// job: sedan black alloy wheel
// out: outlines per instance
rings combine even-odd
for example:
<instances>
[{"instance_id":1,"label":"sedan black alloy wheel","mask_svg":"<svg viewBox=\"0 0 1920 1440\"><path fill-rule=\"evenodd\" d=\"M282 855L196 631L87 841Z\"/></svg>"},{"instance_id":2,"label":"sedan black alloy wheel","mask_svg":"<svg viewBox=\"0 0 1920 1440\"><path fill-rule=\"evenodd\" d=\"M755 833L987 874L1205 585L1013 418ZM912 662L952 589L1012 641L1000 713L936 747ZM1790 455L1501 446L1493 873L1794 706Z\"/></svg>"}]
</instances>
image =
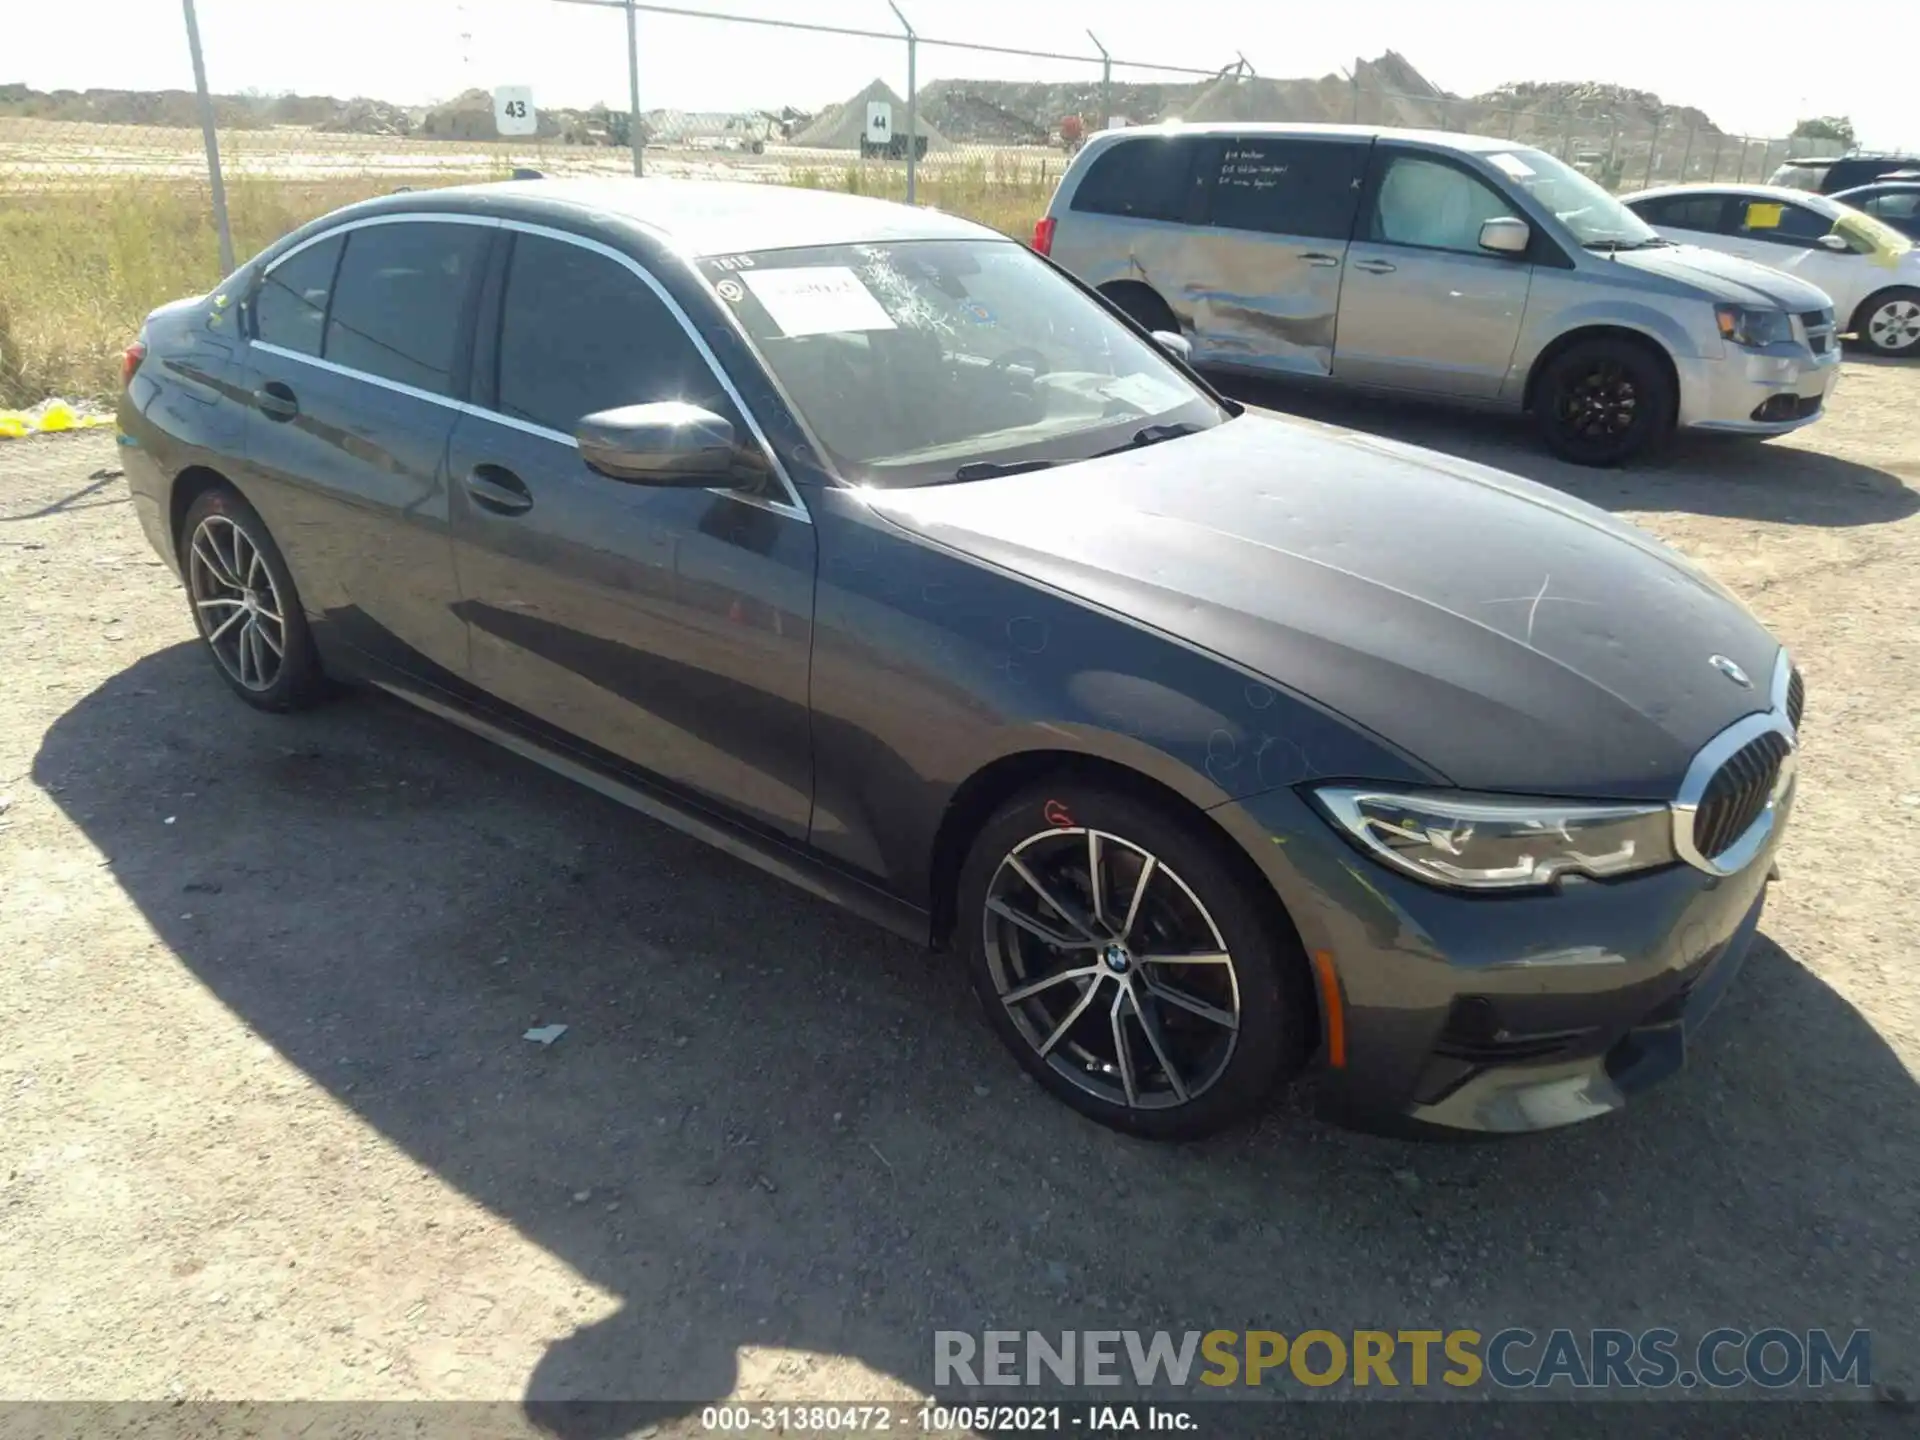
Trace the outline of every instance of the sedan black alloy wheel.
<instances>
[{"instance_id":1,"label":"sedan black alloy wheel","mask_svg":"<svg viewBox=\"0 0 1920 1440\"><path fill-rule=\"evenodd\" d=\"M279 676L286 648L285 609L270 571L259 550L241 528L225 515L209 514L196 527L189 549L188 586L194 605L202 620L204 636L217 661L240 686L255 692L269 691Z\"/></svg>"},{"instance_id":2,"label":"sedan black alloy wheel","mask_svg":"<svg viewBox=\"0 0 1920 1440\"><path fill-rule=\"evenodd\" d=\"M982 928L994 988L1020 1033L1058 1074L1099 1099L1131 1109L1163 1109L1186 1104L1207 1091L1226 1070L1239 1037L1240 995L1233 958L1213 918L1182 878L1147 850L1123 837L1084 827L1061 827L1033 834L1004 857L988 888Z\"/></svg>"}]
</instances>

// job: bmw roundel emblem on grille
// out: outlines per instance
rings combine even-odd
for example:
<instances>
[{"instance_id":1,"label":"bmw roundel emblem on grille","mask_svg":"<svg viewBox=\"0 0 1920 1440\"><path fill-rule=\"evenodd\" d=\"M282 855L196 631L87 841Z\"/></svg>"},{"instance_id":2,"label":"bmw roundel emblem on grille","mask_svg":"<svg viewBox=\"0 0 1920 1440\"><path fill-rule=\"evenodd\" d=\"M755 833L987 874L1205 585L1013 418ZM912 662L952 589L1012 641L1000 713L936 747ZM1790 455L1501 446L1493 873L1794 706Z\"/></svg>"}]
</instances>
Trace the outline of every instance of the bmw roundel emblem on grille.
<instances>
[{"instance_id":1,"label":"bmw roundel emblem on grille","mask_svg":"<svg viewBox=\"0 0 1920 1440\"><path fill-rule=\"evenodd\" d=\"M1727 656L1716 654L1710 657L1709 663L1730 680L1743 688L1752 689L1752 682L1742 667Z\"/></svg>"}]
</instances>

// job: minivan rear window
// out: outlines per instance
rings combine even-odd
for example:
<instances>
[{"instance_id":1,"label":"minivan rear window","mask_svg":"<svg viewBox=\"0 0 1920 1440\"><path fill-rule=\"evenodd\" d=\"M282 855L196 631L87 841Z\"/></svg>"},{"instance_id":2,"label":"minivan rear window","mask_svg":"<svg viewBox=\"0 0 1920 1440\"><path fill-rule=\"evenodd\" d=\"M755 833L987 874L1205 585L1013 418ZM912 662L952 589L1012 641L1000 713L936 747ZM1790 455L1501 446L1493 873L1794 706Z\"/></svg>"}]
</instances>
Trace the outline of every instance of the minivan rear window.
<instances>
[{"instance_id":1,"label":"minivan rear window","mask_svg":"<svg viewBox=\"0 0 1920 1440\"><path fill-rule=\"evenodd\" d=\"M1196 186L1195 159L1201 147L1198 136L1147 135L1118 142L1096 157L1074 193L1070 208L1075 211L1166 221L1186 220Z\"/></svg>"}]
</instances>

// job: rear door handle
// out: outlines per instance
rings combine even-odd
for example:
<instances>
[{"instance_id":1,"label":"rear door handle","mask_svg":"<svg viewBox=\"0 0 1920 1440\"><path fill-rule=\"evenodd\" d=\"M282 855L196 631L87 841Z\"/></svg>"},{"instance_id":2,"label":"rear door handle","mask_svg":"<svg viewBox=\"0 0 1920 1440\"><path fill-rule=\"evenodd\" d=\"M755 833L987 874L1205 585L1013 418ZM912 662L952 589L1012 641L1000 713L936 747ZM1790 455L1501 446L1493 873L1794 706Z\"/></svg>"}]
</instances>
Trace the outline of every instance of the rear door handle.
<instances>
[{"instance_id":1,"label":"rear door handle","mask_svg":"<svg viewBox=\"0 0 1920 1440\"><path fill-rule=\"evenodd\" d=\"M1398 268L1390 262L1382 260L1363 260L1354 262L1354 268L1373 274L1382 274L1394 272Z\"/></svg>"},{"instance_id":2,"label":"rear door handle","mask_svg":"<svg viewBox=\"0 0 1920 1440\"><path fill-rule=\"evenodd\" d=\"M293 419L299 414L299 405L291 388L282 382L270 381L254 392L253 397L262 414L268 419L282 422Z\"/></svg>"},{"instance_id":3,"label":"rear door handle","mask_svg":"<svg viewBox=\"0 0 1920 1440\"><path fill-rule=\"evenodd\" d=\"M1324 268L1335 267L1339 265L1339 257L1321 252L1308 252L1299 257L1311 266Z\"/></svg>"},{"instance_id":4,"label":"rear door handle","mask_svg":"<svg viewBox=\"0 0 1920 1440\"><path fill-rule=\"evenodd\" d=\"M465 487L468 493L481 508L499 515L517 515L531 509L534 499L520 478L505 467L489 464L482 464L474 467L465 478Z\"/></svg>"}]
</instances>

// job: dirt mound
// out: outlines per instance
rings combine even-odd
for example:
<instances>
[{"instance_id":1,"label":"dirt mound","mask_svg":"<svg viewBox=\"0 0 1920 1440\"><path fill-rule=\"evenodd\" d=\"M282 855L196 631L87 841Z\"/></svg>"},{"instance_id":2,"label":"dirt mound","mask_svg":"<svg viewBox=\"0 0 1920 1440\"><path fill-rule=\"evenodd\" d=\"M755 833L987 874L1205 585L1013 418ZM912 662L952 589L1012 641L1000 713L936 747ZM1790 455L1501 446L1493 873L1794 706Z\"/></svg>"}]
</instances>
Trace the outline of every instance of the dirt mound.
<instances>
[{"instance_id":1,"label":"dirt mound","mask_svg":"<svg viewBox=\"0 0 1920 1440\"><path fill-rule=\"evenodd\" d=\"M906 127L906 105L882 80L876 79L844 104L827 108L793 138L793 143L802 147L858 150L866 133L867 106L870 101L887 101L893 106L893 123L897 131ZM930 123L924 114L915 113L915 129L918 134L926 137L926 149L932 151L951 148L951 142Z\"/></svg>"}]
</instances>

